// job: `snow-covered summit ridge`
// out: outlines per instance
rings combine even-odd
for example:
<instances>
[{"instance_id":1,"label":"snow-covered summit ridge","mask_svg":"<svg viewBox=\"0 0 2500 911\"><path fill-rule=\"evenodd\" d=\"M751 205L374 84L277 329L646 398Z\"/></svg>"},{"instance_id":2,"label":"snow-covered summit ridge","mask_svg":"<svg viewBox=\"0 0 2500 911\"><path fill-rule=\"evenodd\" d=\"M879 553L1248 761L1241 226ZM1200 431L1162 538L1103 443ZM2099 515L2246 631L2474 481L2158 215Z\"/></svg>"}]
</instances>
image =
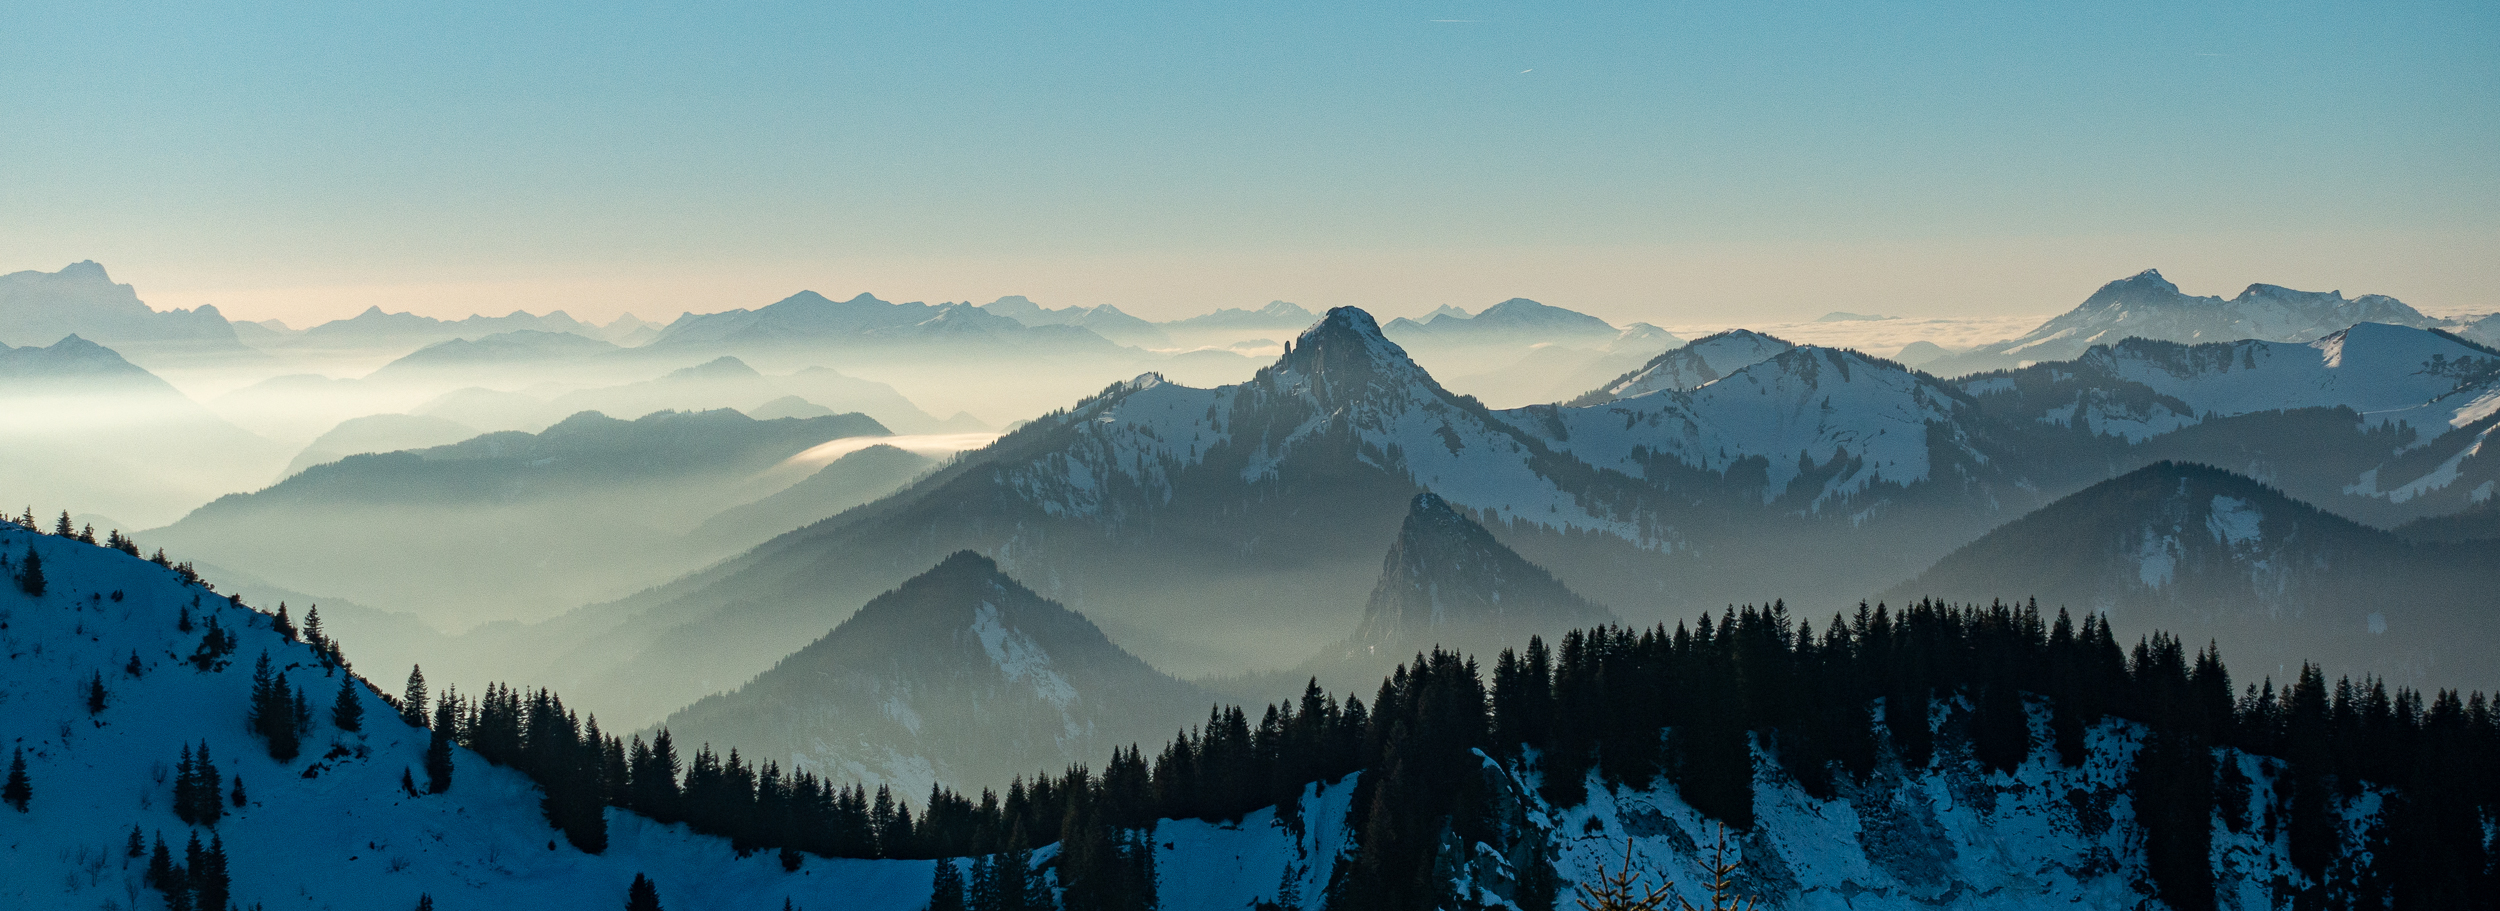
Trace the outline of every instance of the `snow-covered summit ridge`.
<instances>
[{"instance_id":1,"label":"snow-covered summit ridge","mask_svg":"<svg viewBox=\"0 0 2500 911\"><path fill-rule=\"evenodd\" d=\"M1797 346L1787 341L1750 330L1736 329L1707 336L1660 354L1642 367L1572 401L1571 405L1584 406L1666 390L1692 390Z\"/></svg>"},{"instance_id":2,"label":"snow-covered summit ridge","mask_svg":"<svg viewBox=\"0 0 2500 911\"><path fill-rule=\"evenodd\" d=\"M1845 463L1808 499L1813 503L1858 493L1879 482L1906 483L1929 477L1929 425L1950 424L1967 395L1925 374L1848 349L1790 346L1691 389L1669 387L1671 370L1661 370L1658 390L1593 405L1518 410L1520 424L1547 432L1547 444L1597 466L1645 478L1650 458L1662 456L1705 471L1724 472L1747 458L1763 460L1765 503L1779 498L1807 467ZM1787 344L1765 336L1741 337L1731 333L1713 338L1740 351ZM1681 364L1665 361L1660 367L1710 370L1710 360L1698 355Z\"/></svg>"}]
</instances>

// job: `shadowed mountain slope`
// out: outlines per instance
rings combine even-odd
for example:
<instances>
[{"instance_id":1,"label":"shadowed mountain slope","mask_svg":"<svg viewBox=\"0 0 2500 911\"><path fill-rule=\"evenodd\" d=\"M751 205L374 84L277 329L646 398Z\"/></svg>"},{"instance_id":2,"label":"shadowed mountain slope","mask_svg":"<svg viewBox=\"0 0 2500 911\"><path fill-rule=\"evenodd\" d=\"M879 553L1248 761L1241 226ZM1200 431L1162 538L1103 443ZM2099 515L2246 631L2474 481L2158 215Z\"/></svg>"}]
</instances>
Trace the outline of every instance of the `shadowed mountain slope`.
<instances>
[{"instance_id":1,"label":"shadowed mountain slope","mask_svg":"<svg viewBox=\"0 0 2500 911\"><path fill-rule=\"evenodd\" d=\"M960 789L1003 788L1011 778L1098 760L1117 748L1158 742L1199 717L1214 697L1161 673L1111 643L1092 622L1009 578L987 557L963 551L878 597L829 632L734 691L709 697L671 715L664 724L679 743L735 745L751 758L894 786L900 794L926 794L933 782Z\"/></svg>"}]
</instances>

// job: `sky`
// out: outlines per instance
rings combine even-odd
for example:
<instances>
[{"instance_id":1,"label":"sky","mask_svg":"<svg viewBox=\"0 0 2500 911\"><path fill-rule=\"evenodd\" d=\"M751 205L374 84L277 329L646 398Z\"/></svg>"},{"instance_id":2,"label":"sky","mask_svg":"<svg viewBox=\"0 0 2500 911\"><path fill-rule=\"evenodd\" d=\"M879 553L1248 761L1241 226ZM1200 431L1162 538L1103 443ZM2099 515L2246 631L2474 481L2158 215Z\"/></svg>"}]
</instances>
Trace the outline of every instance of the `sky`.
<instances>
[{"instance_id":1,"label":"sky","mask_svg":"<svg viewBox=\"0 0 2500 911\"><path fill-rule=\"evenodd\" d=\"M2250 282L2392 294L2434 313L2500 310L2500 3L1511 2L805 3L12 3L0 50L0 272L98 259L157 307L214 304L230 316L308 324L378 306L439 316L559 309L593 319L760 305L800 289L937 302L1025 294L1049 306L1109 303L1155 320L1279 299L1400 314L1525 296L1621 321L1804 320L1831 309L1942 317L2049 313L2073 306L2101 282L2157 266L2189 292L2229 295Z\"/></svg>"}]
</instances>

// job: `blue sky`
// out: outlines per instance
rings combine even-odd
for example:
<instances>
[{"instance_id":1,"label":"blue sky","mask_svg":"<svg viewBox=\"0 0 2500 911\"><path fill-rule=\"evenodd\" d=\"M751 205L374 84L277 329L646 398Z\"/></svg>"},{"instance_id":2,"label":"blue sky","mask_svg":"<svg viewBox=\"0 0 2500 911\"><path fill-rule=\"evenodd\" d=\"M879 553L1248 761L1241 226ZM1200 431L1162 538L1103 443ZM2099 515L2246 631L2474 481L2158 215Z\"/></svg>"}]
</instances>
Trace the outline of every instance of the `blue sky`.
<instances>
[{"instance_id":1,"label":"blue sky","mask_svg":"<svg viewBox=\"0 0 2500 911\"><path fill-rule=\"evenodd\" d=\"M0 37L0 271L98 258L160 306L212 302L237 315L317 319L378 304L445 314L559 306L587 316L750 305L802 287L936 300L1027 293L1047 303L1113 303L1152 317L1283 298L1404 312L1525 295L1623 320L1810 317L1829 308L1969 316L2068 307L2099 281L2157 265L2194 291L2228 294L2250 281L2398 294L2432 309L2500 309L2500 12L2485 3L1552 3L310 4L45 4L20 1Z\"/></svg>"}]
</instances>

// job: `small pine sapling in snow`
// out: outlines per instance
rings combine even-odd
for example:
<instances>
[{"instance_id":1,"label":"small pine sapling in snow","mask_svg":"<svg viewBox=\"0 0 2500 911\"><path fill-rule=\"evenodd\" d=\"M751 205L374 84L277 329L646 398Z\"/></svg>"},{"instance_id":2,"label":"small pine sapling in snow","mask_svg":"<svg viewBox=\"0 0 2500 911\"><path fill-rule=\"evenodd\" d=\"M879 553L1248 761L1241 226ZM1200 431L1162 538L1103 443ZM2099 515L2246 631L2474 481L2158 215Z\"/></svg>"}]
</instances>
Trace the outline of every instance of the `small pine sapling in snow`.
<instances>
[{"instance_id":1,"label":"small pine sapling in snow","mask_svg":"<svg viewBox=\"0 0 2500 911\"><path fill-rule=\"evenodd\" d=\"M654 885L645 875L638 872L629 888L625 907L626 911L663 911Z\"/></svg>"},{"instance_id":2,"label":"small pine sapling in snow","mask_svg":"<svg viewBox=\"0 0 2500 911\"><path fill-rule=\"evenodd\" d=\"M413 798L421 795L413 779L412 771L404 767L401 785L406 795Z\"/></svg>"},{"instance_id":3,"label":"small pine sapling in snow","mask_svg":"<svg viewBox=\"0 0 2500 911\"><path fill-rule=\"evenodd\" d=\"M92 545L96 543L94 534L92 524L84 524L78 538L80 542Z\"/></svg>"},{"instance_id":4,"label":"small pine sapling in snow","mask_svg":"<svg viewBox=\"0 0 2500 911\"><path fill-rule=\"evenodd\" d=\"M21 591L31 597L42 597L47 589L47 582L42 569L40 557L30 544L21 563L21 567L16 576L16 581Z\"/></svg>"},{"instance_id":5,"label":"small pine sapling in snow","mask_svg":"<svg viewBox=\"0 0 2500 911\"><path fill-rule=\"evenodd\" d=\"M273 615L272 626L273 630L289 641L296 641L299 633L290 617L285 602L281 601Z\"/></svg>"},{"instance_id":6,"label":"small pine sapling in snow","mask_svg":"<svg viewBox=\"0 0 2500 911\"><path fill-rule=\"evenodd\" d=\"M135 648L131 653L129 659L124 668L126 675L135 678L140 677L144 670L144 666Z\"/></svg>"},{"instance_id":7,"label":"small pine sapling in snow","mask_svg":"<svg viewBox=\"0 0 2500 911\"><path fill-rule=\"evenodd\" d=\"M239 774L233 780L231 795L232 804L239 809L246 806L248 800L243 780Z\"/></svg>"},{"instance_id":8,"label":"small pine sapling in snow","mask_svg":"<svg viewBox=\"0 0 2500 911\"><path fill-rule=\"evenodd\" d=\"M416 905L414 911L434 911L434 903L429 894L421 893Z\"/></svg>"},{"instance_id":9,"label":"small pine sapling in snow","mask_svg":"<svg viewBox=\"0 0 2500 911\"><path fill-rule=\"evenodd\" d=\"M60 514L55 526L54 535L59 537L76 539L77 534L69 513L65 510Z\"/></svg>"},{"instance_id":10,"label":"small pine sapling in snow","mask_svg":"<svg viewBox=\"0 0 2500 911\"><path fill-rule=\"evenodd\" d=\"M108 705L108 694L99 671L95 673L86 689L86 706L91 715L100 714Z\"/></svg>"},{"instance_id":11,"label":"small pine sapling in snow","mask_svg":"<svg viewBox=\"0 0 2500 911\"><path fill-rule=\"evenodd\" d=\"M138 858L146 855L146 848L145 837L141 827L135 824L129 835L126 847L126 856L130 858Z\"/></svg>"},{"instance_id":12,"label":"small pine sapling in snow","mask_svg":"<svg viewBox=\"0 0 2500 911\"><path fill-rule=\"evenodd\" d=\"M195 627L188 605L183 605L180 610L178 617L177 630L186 634L194 631Z\"/></svg>"},{"instance_id":13,"label":"small pine sapling in snow","mask_svg":"<svg viewBox=\"0 0 2500 911\"><path fill-rule=\"evenodd\" d=\"M27 812L32 794L31 784L23 754L23 747L14 749L4 785L0 785L0 801L4 801L21 813Z\"/></svg>"}]
</instances>

